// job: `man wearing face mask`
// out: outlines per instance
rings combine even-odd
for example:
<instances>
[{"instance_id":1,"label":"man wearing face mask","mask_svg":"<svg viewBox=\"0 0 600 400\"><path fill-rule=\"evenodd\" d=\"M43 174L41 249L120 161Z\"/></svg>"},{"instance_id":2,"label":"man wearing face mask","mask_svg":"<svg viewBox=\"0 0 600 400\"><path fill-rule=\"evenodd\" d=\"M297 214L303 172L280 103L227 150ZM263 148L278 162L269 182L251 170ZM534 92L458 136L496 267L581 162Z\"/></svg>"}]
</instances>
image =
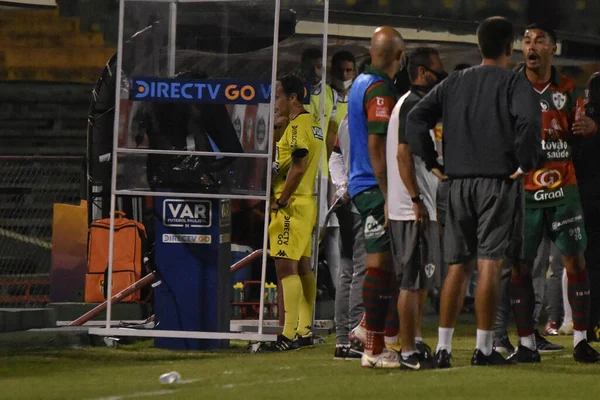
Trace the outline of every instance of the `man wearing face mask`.
<instances>
[{"instance_id":1,"label":"man wearing face mask","mask_svg":"<svg viewBox=\"0 0 600 400\"><path fill-rule=\"evenodd\" d=\"M443 117L444 133L443 149L444 172L450 179L444 235L444 256L449 268L442 290L438 336L435 360L439 368L451 367L452 338L469 276L476 267L479 272L476 300L477 336L475 350L471 360L471 365L508 365L507 360L493 350L492 329L499 299L500 280L503 260L518 258L522 247L523 193L522 176L538 164L541 145L540 133L542 124L538 101L532 88L524 77L507 69L513 52L514 30L512 23L502 17L492 17L482 21L477 30L479 49L483 59L482 64L453 74L430 91L408 114L406 131L411 152L421 157L428 169L439 168L438 157L430 132Z\"/></svg>"},{"instance_id":2,"label":"man wearing face mask","mask_svg":"<svg viewBox=\"0 0 600 400\"><path fill-rule=\"evenodd\" d=\"M421 159L413 156L407 144L406 131L406 119L409 112L430 90L447 76L437 50L425 46L414 50L409 57L408 72L411 79L411 90L400 99L393 110L388 129L386 151L390 231L391 245L395 269L400 282L400 293L398 307L402 323L400 331L402 345L401 360L401 368L417 370L434 367L430 349L423 341L421 326L423 308L429 289L433 285L434 274L440 265L440 237L436 221L435 203L438 181L447 179L439 167L428 171ZM435 142L435 132L431 130L431 140Z\"/></svg>"},{"instance_id":3,"label":"man wearing face mask","mask_svg":"<svg viewBox=\"0 0 600 400\"><path fill-rule=\"evenodd\" d=\"M334 92L336 100L331 121L333 122L332 129L329 133L328 138L328 146L332 148L336 140L337 132L341 123L348 111L348 102L350 89L356 76L356 61L354 55L348 51L339 51L333 55L331 62L331 69L332 79L331 86Z\"/></svg>"},{"instance_id":4,"label":"man wearing face mask","mask_svg":"<svg viewBox=\"0 0 600 400\"><path fill-rule=\"evenodd\" d=\"M373 61L354 82L350 94L348 116L350 143L350 165L348 189L353 202L360 214L362 220L367 254L365 279L363 286L363 300L365 311L366 342L361 364L367 368L400 368L398 354L385 348L384 333L389 299L397 294L390 249L390 240L388 232L387 203L386 138L390 116L396 101L396 96L393 78L401 68L405 46L402 36L393 27L385 26L376 29L371 41L370 53Z\"/></svg>"}]
</instances>

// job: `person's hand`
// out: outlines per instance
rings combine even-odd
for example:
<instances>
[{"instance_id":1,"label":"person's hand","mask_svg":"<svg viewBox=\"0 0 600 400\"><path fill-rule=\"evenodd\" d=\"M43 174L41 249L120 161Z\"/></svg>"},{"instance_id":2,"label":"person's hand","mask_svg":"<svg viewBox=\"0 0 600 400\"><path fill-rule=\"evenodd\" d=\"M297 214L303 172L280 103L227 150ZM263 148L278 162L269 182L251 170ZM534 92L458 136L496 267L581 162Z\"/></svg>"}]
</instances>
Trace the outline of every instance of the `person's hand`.
<instances>
[{"instance_id":1,"label":"person's hand","mask_svg":"<svg viewBox=\"0 0 600 400\"><path fill-rule=\"evenodd\" d=\"M444 175L440 169L436 168L432 168L431 172L441 181L444 182L448 180L449 179L448 176Z\"/></svg>"},{"instance_id":2,"label":"person's hand","mask_svg":"<svg viewBox=\"0 0 600 400\"><path fill-rule=\"evenodd\" d=\"M414 203L413 204L413 209L415 216L416 223L421 225L423 228L427 226L429 222L429 214L427 209L423 201L419 200L418 202Z\"/></svg>"},{"instance_id":3,"label":"person's hand","mask_svg":"<svg viewBox=\"0 0 600 400\"><path fill-rule=\"evenodd\" d=\"M288 203L285 203L279 199L275 199L275 200L271 202L270 206L271 212L275 213L275 214L282 208L287 208L294 200L294 198L290 198L287 202ZM278 202L284 206L282 207L281 207L277 204Z\"/></svg>"},{"instance_id":4,"label":"person's hand","mask_svg":"<svg viewBox=\"0 0 600 400\"><path fill-rule=\"evenodd\" d=\"M590 118L584 115L583 115L573 124L572 129L574 135L585 136L591 136L596 133L597 127L595 121Z\"/></svg>"},{"instance_id":5,"label":"person's hand","mask_svg":"<svg viewBox=\"0 0 600 400\"><path fill-rule=\"evenodd\" d=\"M520 181L518 180L522 180L527 174L525 173L519 168L517 171L510 176L510 179Z\"/></svg>"},{"instance_id":6,"label":"person's hand","mask_svg":"<svg viewBox=\"0 0 600 400\"><path fill-rule=\"evenodd\" d=\"M340 200L339 204L338 202L338 207L344 204L347 204L350 200L350 196L346 186L344 185L340 185L334 194L332 199L331 206L335 205L339 198Z\"/></svg>"}]
</instances>

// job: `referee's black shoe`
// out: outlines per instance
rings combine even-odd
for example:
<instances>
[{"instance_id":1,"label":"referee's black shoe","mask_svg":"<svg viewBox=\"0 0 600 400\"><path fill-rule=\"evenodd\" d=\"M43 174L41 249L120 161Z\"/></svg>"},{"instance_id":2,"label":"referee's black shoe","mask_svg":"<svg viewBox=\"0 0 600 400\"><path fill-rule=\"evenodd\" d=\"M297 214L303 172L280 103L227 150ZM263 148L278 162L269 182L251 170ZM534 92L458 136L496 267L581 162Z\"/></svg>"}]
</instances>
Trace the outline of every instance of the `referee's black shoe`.
<instances>
[{"instance_id":1,"label":"referee's black shoe","mask_svg":"<svg viewBox=\"0 0 600 400\"><path fill-rule=\"evenodd\" d=\"M486 356L478 349L476 349L471 360L471 365L476 366L496 366L511 365L512 363L508 361L499 353L494 350L493 349L490 355Z\"/></svg>"},{"instance_id":2,"label":"referee's black shoe","mask_svg":"<svg viewBox=\"0 0 600 400\"><path fill-rule=\"evenodd\" d=\"M264 346L264 351L273 352L281 352L285 351L296 350L300 348L300 346L297 340L292 340L288 338L282 334L279 334L276 341L268 343Z\"/></svg>"},{"instance_id":3,"label":"referee's black shoe","mask_svg":"<svg viewBox=\"0 0 600 400\"><path fill-rule=\"evenodd\" d=\"M532 350L522 345L519 345L514 353L507 357L507 360L513 363L537 363L541 362L541 358L540 353L536 348L536 350Z\"/></svg>"}]
</instances>

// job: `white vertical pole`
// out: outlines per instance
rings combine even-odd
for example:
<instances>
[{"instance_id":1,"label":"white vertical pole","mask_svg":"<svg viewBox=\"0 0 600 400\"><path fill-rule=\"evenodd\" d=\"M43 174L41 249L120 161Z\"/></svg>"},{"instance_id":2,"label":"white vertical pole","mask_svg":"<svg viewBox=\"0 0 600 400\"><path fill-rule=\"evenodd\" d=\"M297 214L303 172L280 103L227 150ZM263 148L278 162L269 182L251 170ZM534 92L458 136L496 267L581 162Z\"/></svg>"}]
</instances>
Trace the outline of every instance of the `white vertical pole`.
<instances>
[{"instance_id":1,"label":"white vertical pole","mask_svg":"<svg viewBox=\"0 0 600 400\"><path fill-rule=\"evenodd\" d=\"M108 271L107 278L108 282L105 282L107 293L106 328L110 328L112 315L112 303L110 300L112 296L112 278L114 250L114 232L116 199L117 163L117 152L120 124L119 124L122 78L121 69L122 71L123 48L124 10L125 0L120 0L119 7L119 17L116 77L115 102L115 110L113 128L113 137L111 183L110 218L109 238L108 261Z\"/></svg>"},{"instance_id":2,"label":"white vertical pole","mask_svg":"<svg viewBox=\"0 0 600 400\"><path fill-rule=\"evenodd\" d=\"M326 91L327 86L326 81L328 49L328 31L329 9L329 0L324 0L324 12L322 61L323 65L322 74L320 100L321 109L319 110L321 127L324 139L323 148L319 161L317 188L317 224L316 235L313 235L313 247L314 251L313 262L313 269L316 282L318 275L319 248L320 228L320 204L322 191L325 190L325 196L327 195L328 185L322 188L322 172L323 156L327 161L327 151L326 144L328 125L325 124L325 113ZM313 309L313 327L316 313L316 303ZM328 199L326 198L327 209L329 208ZM326 232L327 224L323 228Z\"/></svg>"},{"instance_id":3,"label":"white vertical pole","mask_svg":"<svg viewBox=\"0 0 600 400\"><path fill-rule=\"evenodd\" d=\"M169 20L168 43L168 76L171 77L175 76L175 70L176 48L176 36L177 14L177 5L176 0L171 0L169 7Z\"/></svg>"},{"instance_id":4,"label":"white vertical pole","mask_svg":"<svg viewBox=\"0 0 600 400\"><path fill-rule=\"evenodd\" d=\"M280 16L281 0L275 0L274 21L272 69L271 84L271 92L269 118L268 152L269 156L267 159L267 177L266 188L267 194L271 192L273 151L274 129L275 119L274 121L275 97L277 77L278 55L279 32ZM270 200L268 196L265 205L265 213L262 262L261 279L260 304L258 334L263 334L263 327L264 295L266 275L266 268L268 253L268 249L267 245L268 239L268 231L270 212ZM278 311L283 313L283 310Z\"/></svg>"}]
</instances>

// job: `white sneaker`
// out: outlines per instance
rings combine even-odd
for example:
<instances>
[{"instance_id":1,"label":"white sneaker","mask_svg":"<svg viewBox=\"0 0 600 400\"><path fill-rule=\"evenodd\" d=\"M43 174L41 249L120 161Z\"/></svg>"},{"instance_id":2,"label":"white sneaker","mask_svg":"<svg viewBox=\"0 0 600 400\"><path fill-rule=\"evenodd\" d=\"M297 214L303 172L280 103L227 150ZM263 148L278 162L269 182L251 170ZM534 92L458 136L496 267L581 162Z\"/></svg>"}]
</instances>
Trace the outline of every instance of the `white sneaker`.
<instances>
[{"instance_id":1,"label":"white sneaker","mask_svg":"<svg viewBox=\"0 0 600 400\"><path fill-rule=\"evenodd\" d=\"M573 334L573 331L572 322L563 322L559 329L558 330L558 334L561 335L565 335L569 336Z\"/></svg>"},{"instance_id":2,"label":"white sneaker","mask_svg":"<svg viewBox=\"0 0 600 400\"><path fill-rule=\"evenodd\" d=\"M364 368L395 369L400 368L400 363L398 353L393 352L386 349L384 349L382 353L376 355L370 356L363 354L361 361L361 366Z\"/></svg>"}]
</instances>

